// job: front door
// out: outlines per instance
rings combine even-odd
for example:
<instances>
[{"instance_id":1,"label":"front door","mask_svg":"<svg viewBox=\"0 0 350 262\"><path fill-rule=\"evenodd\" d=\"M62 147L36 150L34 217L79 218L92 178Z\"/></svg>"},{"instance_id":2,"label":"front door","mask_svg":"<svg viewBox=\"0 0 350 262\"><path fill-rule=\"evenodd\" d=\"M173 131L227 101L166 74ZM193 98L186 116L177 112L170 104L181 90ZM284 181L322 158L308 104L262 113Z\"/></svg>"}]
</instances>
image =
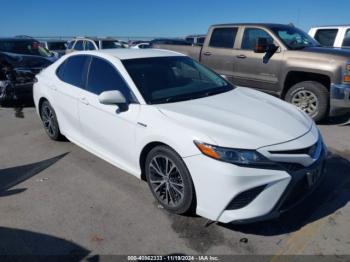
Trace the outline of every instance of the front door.
<instances>
[{"instance_id":1,"label":"front door","mask_svg":"<svg viewBox=\"0 0 350 262\"><path fill-rule=\"evenodd\" d=\"M255 53L254 50L257 42L257 38L262 37L267 38L270 43L274 43L273 37L266 31L264 29L251 27L245 27L240 47L236 56L235 55L234 72L234 76L233 74L235 84L262 90L271 93L275 93L279 91L280 81L279 77L284 53L279 50L274 54L267 64L262 63L265 53Z\"/></svg>"},{"instance_id":2,"label":"front door","mask_svg":"<svg viewBox=\"0 0 350 262\"><path fill-rule=\"evenodd\" d=\"M110 63L102 58L92 57L85 90L82 93L79 103L79 116L84 140L83 143L85 147L115 164L128 171L130 166L135 165L130 161L134 158L136 121L140 109L140 105L134 102L129 88L115 67ZM127 110L116 105L106 105L100 103L98 97L103 91L120 90L130 103Z\"/></svg>"}]
</instances>

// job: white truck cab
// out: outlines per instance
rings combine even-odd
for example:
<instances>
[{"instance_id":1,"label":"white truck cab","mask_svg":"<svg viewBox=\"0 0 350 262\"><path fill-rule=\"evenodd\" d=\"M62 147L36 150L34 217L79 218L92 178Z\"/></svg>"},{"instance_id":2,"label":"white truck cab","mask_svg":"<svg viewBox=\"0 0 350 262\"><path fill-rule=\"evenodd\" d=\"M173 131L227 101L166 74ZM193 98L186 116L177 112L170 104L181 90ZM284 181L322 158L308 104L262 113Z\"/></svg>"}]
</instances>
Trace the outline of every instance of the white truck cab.
<instances>
[{"instance_id":1,"label":"white truck cab","mask_svg":"<svg viewBox=\"0 0 350 262\"><path fill-rule=\"evenodd\" d=\"M343 25L339 26L328 26L314 27L310 29L308 34L315 39L323 46L341 48L350 48L350 25Z\"/></svg>"}]
</instances>

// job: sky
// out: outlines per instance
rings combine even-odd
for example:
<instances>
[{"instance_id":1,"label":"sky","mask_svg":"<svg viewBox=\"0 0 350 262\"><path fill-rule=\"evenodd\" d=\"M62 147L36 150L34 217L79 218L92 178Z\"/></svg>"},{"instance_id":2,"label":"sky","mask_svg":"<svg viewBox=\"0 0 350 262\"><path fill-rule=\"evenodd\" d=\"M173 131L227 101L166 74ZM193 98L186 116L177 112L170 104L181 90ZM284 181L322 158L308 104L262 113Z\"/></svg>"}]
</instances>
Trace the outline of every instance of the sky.
<instances>
[{"instance_id":1,"label":"sky","mask_svg":"<svg viewBox=\"0 0 350 262\"><path fill-rule=\"evenodd\" d=\"M199 34L206 33L208 28L212 24L242 22L258 22L291 23L307 32L311 26L335 24L350 24L350 0L335 0L331 1L319 0L314 1L300 0L289 1L283 0L247 0L243 1L225 0L122 0L83 0L1 0L0 29L0 36L28 35L33 36L100 36L159 37L177 37L192 34Z\"/></svg>"}]
</instances>

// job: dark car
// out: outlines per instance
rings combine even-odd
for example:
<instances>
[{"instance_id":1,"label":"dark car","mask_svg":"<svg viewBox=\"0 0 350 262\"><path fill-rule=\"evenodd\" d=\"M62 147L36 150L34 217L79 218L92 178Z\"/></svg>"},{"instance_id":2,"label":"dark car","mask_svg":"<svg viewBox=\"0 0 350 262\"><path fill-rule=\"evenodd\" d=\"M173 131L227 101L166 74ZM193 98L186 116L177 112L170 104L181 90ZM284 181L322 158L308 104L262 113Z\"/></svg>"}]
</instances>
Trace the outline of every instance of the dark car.
<instances>
[{"instance_id":1,"label":"dark car","mask_svg":"<svg viewBox=\"0 0 350 262\"><path fill-rule=\"evenodd\" d=\"M35 75L43 69L53 63L57 59L53 53L40 46L40 44L38 40L27 38L0 38L0 104L5 105L14 101L32 101L32 88L35 81Z\"/></svg>"},{"instance_id":2,"label":"dark car","mask_svg":"<svg viewBox=\"0 0 350 262\"><path fill-rule=\"evenodd\" d=\"M158 38L160 39L155 39L149 42L151 46L164 44L169 45L186 45L190 46L192 44L183 39L179 39L175 38L174 39L170 38Z\"/></svg>"}]
</instances>

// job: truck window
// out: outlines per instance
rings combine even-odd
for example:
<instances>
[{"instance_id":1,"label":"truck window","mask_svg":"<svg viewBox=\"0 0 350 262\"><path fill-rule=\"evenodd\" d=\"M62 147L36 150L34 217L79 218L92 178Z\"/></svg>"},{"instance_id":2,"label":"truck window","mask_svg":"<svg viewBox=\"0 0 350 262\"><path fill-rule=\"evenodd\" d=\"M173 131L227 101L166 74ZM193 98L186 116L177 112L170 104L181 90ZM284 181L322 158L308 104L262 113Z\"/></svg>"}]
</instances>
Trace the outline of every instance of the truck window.
<instances>
[{"instance_id":1,"label":"truck window","mask_svg":"<svg viewBox=\"0 0 350 262\"><path fill-rule=\"evenodd\" d=\"M350 30L349 28L346 32L342 45L342 47L345 47L350 48Z\"/></svg>"},{"instance_id":2,"label":"truck window","mask_svg":"<svg viewBox=\"0 0 350 262\"><path fill-rule=\"evenodd\" d=\"M273 38L265 31L261 29L257 28L246 28L244 32L242 43L241 45L241 49L248 50L254 50L256 45L257 39L261 37L267 38L268 40L268 44L272 44L273 42Z\"/></svg>"},{"instance_id":3,"label":"truck window","mask_svg":"<svg viewBox=\"0 0 350 262\"><path fill-rule=\"evenodd\" d=\"M212 34L209 45L210 47L229 48L233 48L238 28L215 28L212 33Z\"/></svg>"},{"instance_id":4,"label":"truck window","mask_svg":"<svg viewBox=\"0 0 350 262\"><path fill-rule=\"evenodd\" d=\"M325 46L329 47L333 46L338 32L338 29L318 29L316 33L314 38L323 46Z\"/></svg>"}]
</instances>

